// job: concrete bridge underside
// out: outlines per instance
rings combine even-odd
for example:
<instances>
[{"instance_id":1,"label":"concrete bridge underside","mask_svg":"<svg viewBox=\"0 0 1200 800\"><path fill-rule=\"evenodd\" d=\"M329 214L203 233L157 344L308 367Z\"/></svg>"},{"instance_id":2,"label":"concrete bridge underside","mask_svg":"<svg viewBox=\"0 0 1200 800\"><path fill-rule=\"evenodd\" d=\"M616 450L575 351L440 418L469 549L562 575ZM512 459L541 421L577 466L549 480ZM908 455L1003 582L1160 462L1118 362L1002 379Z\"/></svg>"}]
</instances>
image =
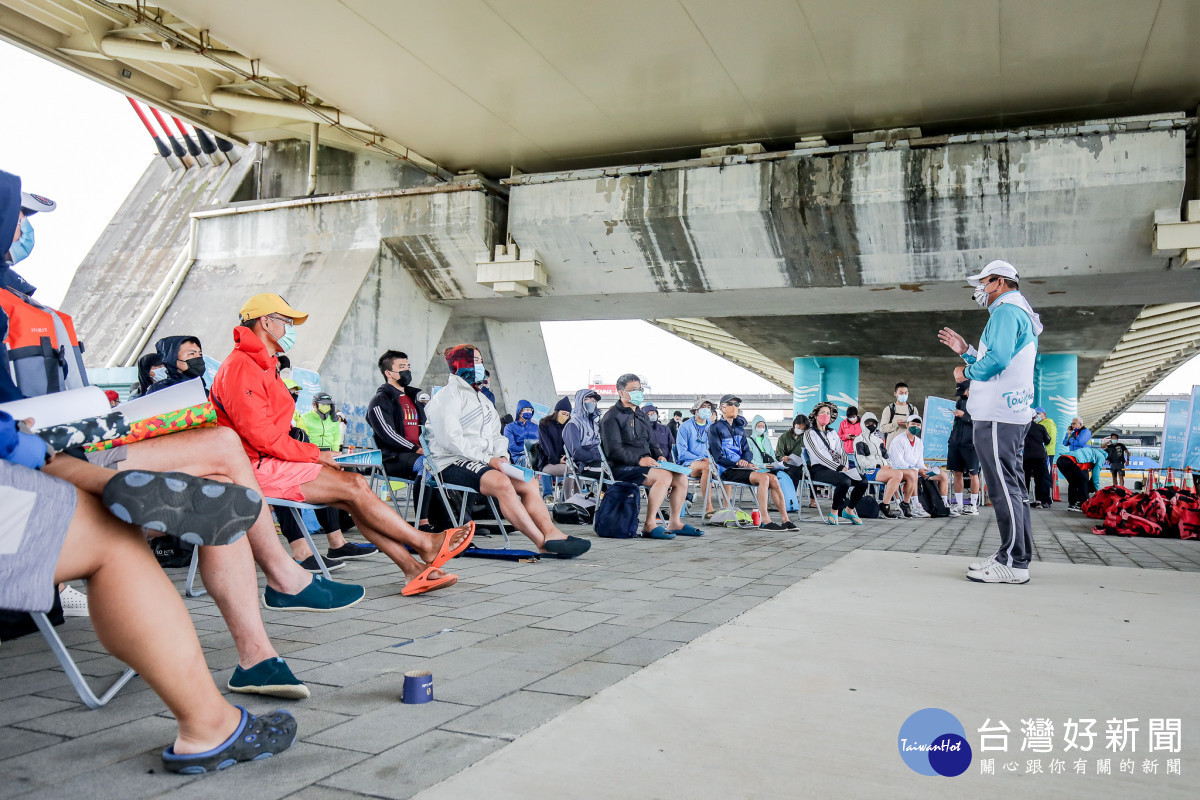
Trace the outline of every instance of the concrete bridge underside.
<instances>
[{"instance_id":1,"label":"concrete bridge underside","mask_svg":"<svg viewBox=\"0 0 1200 800\"><path fill-rule=\"evenodd\" d=\"M217 208L196 214L195 259L155 333L194 331L218 359L228 351L235 310L248 294L273 289L314 314L293 355L294 364L318 370L350 406L364 406L377 380L372 361L385 346L408 350L418 380L430 386L445 372L436 350L457 341L476 340L485 348L509 406L520 396L550 397L554 390L536 322L541 320L693 317L706 320L786 372L794 356L854 355L862 359L860 403L870 409L884 404L896 379L908 380L916 396L947 393L954 358L936 342L936 330L946 323L975 338L986 316L972 306L963 277L993 258L1007 258L1020 268L1023 288L1047 325L1042 351L1078 353L1081 392L1146 305L1200 296L1200 274L1151 251L1155 209L1179 208L1185 189L1187 119L1177 116L1008 133L972 141L940 137L879 147L860 145L515 178L507 182L509 195L477 180L394 189ZM549 279L526 297L502 297L477 280L477 258L504 242L506 231L526 253L535 249ZM79 317L100 356L113 345L99 330L112 323L90 312ZM95 309L103 296L72 290L67 310ZM95 286L87 274L99 266L84 265L77 286Z\"/></svg>"}]
</instances>

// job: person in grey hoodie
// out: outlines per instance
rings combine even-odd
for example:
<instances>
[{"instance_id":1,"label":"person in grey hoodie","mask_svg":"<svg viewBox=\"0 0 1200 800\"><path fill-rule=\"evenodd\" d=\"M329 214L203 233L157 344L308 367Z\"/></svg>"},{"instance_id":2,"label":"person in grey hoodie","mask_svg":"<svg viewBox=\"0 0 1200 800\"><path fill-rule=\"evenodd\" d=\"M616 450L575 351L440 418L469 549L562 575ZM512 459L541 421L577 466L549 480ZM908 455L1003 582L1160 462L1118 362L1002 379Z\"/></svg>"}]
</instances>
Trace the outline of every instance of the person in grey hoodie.
<instances>
[{"instance_id":1,"label":"person in grey hoodie","mask_svg":"<svg viewBox=\"0 0 1200 800\"><path fill-rule=\"evenodd\" d=\"M988 263L979 274L968 277L976 303L989 311L989 318L977 348L969 347L963 337L949 328L942 328L937 337L967 362L953 371L956 384L971 380L967 409L972 419L973 442L992 501L1001 538L1000 548L991 557L969 565L967 578L975 582L1021 584L1029 582L1029 565L1032 554L1031 520L1023 474L1022 454L1026 428L1031 421L1034 390L1034 372L1039 336L1044 329L1040 319L1019 290L1019 275L1014 265L998 260Z\"/></svg>"},{"instance_id":2,"label":"person in grey hoodie","mask_svg":"<svg viewBox=\"0 0 1200 800\"><path fill-rule=\"evenodd\" d=\"M575 393L572 416L563 428L563 444L566 452L579 470L587 472L594 470L594 474L598 475L601 461L599 423L600 415L598 404L600 397L598 393L591 389L581 389Z\"/></svg>"}]
</instances>

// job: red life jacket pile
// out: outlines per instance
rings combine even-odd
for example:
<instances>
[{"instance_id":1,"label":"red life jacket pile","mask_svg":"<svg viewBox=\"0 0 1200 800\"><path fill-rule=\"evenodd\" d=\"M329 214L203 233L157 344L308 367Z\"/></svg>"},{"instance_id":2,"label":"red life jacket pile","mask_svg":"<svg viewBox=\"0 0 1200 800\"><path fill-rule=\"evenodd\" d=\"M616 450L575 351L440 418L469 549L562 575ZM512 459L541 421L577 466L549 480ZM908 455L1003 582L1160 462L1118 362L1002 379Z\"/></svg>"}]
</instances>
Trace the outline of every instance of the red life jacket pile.
<instances>
[{"instance_id":1,"label":"red life jacket pile","mask_svg":"<svg viewBox=\"0 0 1200 800\"><path fill-rule=\"evenodd\" d=\"M1186 539L1200 539L1200 501L1193 492L1170 487L1155 489L1148 493L1137 493L1123 487L1111 486L1100 490L1083 504L1082 509L1086 516L1103 521L1091 530L1095 534L1138 536L1161 536Z\"/></svg>"}]
</instances>

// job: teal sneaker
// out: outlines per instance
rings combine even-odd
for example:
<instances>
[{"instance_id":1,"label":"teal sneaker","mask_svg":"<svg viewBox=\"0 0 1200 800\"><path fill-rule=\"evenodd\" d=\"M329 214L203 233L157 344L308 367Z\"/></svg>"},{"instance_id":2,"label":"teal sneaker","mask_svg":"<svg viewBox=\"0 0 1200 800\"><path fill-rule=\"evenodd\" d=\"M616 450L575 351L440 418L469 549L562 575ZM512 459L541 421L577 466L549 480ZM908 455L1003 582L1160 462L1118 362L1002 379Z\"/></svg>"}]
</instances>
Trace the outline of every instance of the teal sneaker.
<instances>
[{"instance_id":1,"label":"teal sneaker","mask_svg":"<svg viewBox=\"0 0 1200 800\"><path fill-rule=\"evenodd\" d=\"M262 597L263 607L275 610L325 612L340 610L354 606L365 598L365 588L358 585L337 583L327 579L322 575L315 575L310 585L300 592L293 595L285 594L267 586Z\"/></svg>"},{"instance_id":2,"label":"teal sneaker","mask_svg":"<svg viewBox=\"0 0 1200 800\"><path fill-rule=\"evenodd\" d=\"M309 689L295 677L286 663L280 656L264 660L248 669L237 666L227 684L227 688L235 692L250 694L265 695L289 699L307 699L310 695Z\"/></svg>"}]
</instances>

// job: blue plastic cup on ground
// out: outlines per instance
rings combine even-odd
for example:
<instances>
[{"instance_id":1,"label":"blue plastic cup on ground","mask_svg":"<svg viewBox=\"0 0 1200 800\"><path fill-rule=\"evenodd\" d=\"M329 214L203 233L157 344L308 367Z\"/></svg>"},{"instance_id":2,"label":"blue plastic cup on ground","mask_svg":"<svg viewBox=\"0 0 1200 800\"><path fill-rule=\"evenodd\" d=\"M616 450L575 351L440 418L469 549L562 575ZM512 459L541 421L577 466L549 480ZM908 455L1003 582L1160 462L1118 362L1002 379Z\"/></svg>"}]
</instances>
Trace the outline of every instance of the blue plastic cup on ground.
<instances>
[{"instance_id":1,"label":"blue plastic cup on ground","mask_svg":"<svg viewBox=\"0 0 1200 800\"><path fill-rule=\"evenodd\" d=\"M430 702L433 698L433 680L432 673L428 671L412 671L405 673L402 694L402 702L410 704L418 704Z\"/></svg>"}]
</instances>

